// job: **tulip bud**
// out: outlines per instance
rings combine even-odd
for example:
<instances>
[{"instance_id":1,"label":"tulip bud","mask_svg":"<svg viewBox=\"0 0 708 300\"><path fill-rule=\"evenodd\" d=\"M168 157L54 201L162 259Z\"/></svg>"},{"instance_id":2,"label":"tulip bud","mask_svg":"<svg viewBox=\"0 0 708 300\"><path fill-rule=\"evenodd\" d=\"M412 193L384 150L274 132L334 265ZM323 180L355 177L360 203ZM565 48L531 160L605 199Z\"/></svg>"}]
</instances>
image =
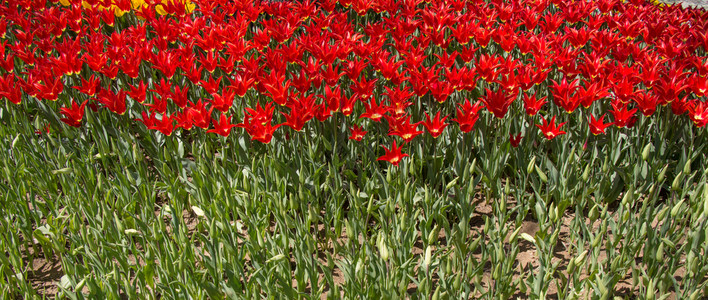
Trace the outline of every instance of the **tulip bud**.
<instances>
[{"instance_id":1,"label":"tulip bud","mask_svg":"<svg viewBox=\"0 0 708 300\"><path fill-rule=\"evenodd\" d=\"M536 242L534 237L526 233L521 233L520 236L523 239L531 243L535 244L535 242Z\"/></svg>"},{"instance_id":2,"label":"tulip bud","mask_svg":"<svg viewBox=\"0 0 708 300\"><path fill-rule=\"evenodd\" d=\"M572 274L574 272L575 268L575 259L571 258L568 265L566 269L566 273L568 274Z\"/></svg>"},{"instance_id":3,"label":"tulip bud","mask_svg":"<svg viewBox=\"0 0 708 300\"><path fill-rule=\"evenodd\" d=\"M290 193L288 199L288 203L289 209L293 210L296 209L296 204L294 195L291 194L293 193Z\"/></svg>"},{"instance_id":4,"label":"tulip bud","mask_svg":"<svg viewBox=\"0 0 708 300\"><path fill-rule=\"evenodd\" d=\"M684 166L683 173L686 174L690 174L691 172L691 159L688 159L685 164Z\"/></svg>"},{"instance_id":5,"label":"tulip bud","mask_svg":"<svg viewBox=\"0 0 708 300\"><path fill-rule=\"evenodd\" d=\"M433 229L429 232L427 242L428 240L428 244L435 244L435 243L437 240L439 229L438 225L436 224Z\"/></svg>"},{"instance_id":6,"label":"tulip bud","mask_svg":"<svg viewBox=\"0 0 708 300\"><path fill-rule=\"evenodd\" d=\"M439 284L436 288L432 298L430 299L433 300L438 300L440 297L440 286Z\"/></svg>"},{"instance_id":7,"label":"tulip bud","mask_svg":"<svg viewBox=\"0 0 708 300\"><path fill-rule=\"evenodd\" d=\"M582 252L575 258L575 261L576 265L581 265L585 263L585 259L588 252L588 250L586 250Z\"/></svg>"},{"instance_id":8,"label":"tulip bud","mask_svg":"<svg viewBox=\"0 0 708 300\"><path fill-rule=\"evenodd\" d=\"M274 256L267 260L266 259L266 263L275 262L277 262L285 259L285 255L283 254L278 254Z\"/></svg>"},{"instance_id":9,"label":"tulip bud","mask_svg":"<svg viewBox=\"0 0 708 300\"><path fill-rule=\"evenodd\" d=\"M429 206L432 202L432 197L430 196L428 188L425 188L424 191L424 203L428 204Z\"/></svg>"},{"instance_id":10,"label":"tulip bud","mask_svg":"<svg viewBox=\"0 0 708 300\"><path fill-rule=\"evenodd\" d=\"M191 208L195 215L199 218L205 218L205 215L204 211L200 208L196 206L192 206Z\"/></svg>"},{"instance_id":11,"label":"tulip bud","mask_svg":"<svg viewBox=\"0 0 708 300\"><path fill-rule=\"evenodd\" d=\"M670 212L671 217L674 218L681 212L681 208L684 201L684 198L674 205Z\"/></svg>"},{"instance_id":12,"label":"tulip bud","mask_svg":"<svg viewBox=\"0 0 708 300\"><path fill-rule=\"evenodd\" d=\"M242 179L242 184L244 191L244 192L249 193L251 192L251 185L248 181L248 176L243 176Z\"/></svg>"},{"instance_id":13,"label":"tulip bud","mask_svg":"<svg viewBox=\"0 0 708 300\"><path fill-rule=\"evenodd\" d=\"M377 243L381 257L384 261L387 261L389 257L389 253L388 248L385 243L383 234L379 234L378 236Z\"/></svg>"},{"instance_id":14,"label":"tulip bud","mask_svg":"<svg viewBox=\"0 0 708 300\"><path fill-rule=\"evenodd\" d=\"M651 150L651 142L644 147L644 148L642 152L642 158L645 162L648 158Z\"/></svg>"},{"instance_id":15,"label":"tulip bud","mask_svg":"<svg viewBox=\"0 0 708 300\"><path fill-rule=\"evenodd\" d=\"M546 175L540 168L541 167L536 166L536 171L540 178L543 183L547 183L548 179Z\"/></svg>"},{"instance_id":16,"label":"tulip bud","mask_svg":"<svg viewBox=\"0 0 708 300\"><path fill-rule=\"evenodd\" d=\"M598 233L593 240L591 244L592 247L595 248L600 245L600 243L602 239L602 234Z\"/></svg>"},{"instance_id":17,"label":"tulip bud","mask_svg":"<svg viewBox=\"0 0 708 300\"><path fill-rule=\"evenodd\" d=\"M473 257L471 254L470 256L468 256L466 271L466 274L468 278L470 278L472 277L475 266L474 264Z\"/></svg>"},{"instance_id":18,"label":"tulip bud","mask_svg":"<svg viewBox=\"0 0 708 300\"><path fill-rule=\"evenodd\" d=\"M589 213L589 217L591 222L593 222L598 219L599 215L599 210L597 204L595 204L591 209Z\"/></svg>"},{"instance_id":19,"label":"tulip bud","mask_svg":"<svg viewBox=\"0 0 708 300\"><path fill-rule=\"evenodd\" d=\"M139 153L137 143L135 143L132 148L133 156L133 161L134 163L138 161L142 161L142 156L139 155Z\"/></svg>"},{"instance_id":20,"label":"tulip bud","mask_svg":"<svg viewBox=\"0 0 708 300\"><path fill-rule=\"evenodd\" d=\"M474 240L469 248L470 251L474 251L478 248L481 241L481 236L478 237L478 238Z\"/></svg>"},{"instance_id":21,"label":"tulip bud","mask_svg":"<svg viewBox=\"0 0 708 300\"><path fill-rule=\"evenodd\" d=\"M686 258L686 263L685 265L687 269L689 275L695 274L694 271L693 266L695 258L695 255L693 251L689 250L689 251Z\"/></svg>"},{"instance_id":22,"label":"tulip bud","mask_svg":"<svg viewBox=\"0 0 708 300\"><path fill-rule=\"evenodd\" d=\"M506 197L500 199L500 209L502 213L506 214ZM507 185L508 187L508 182Z\"/></svg>"},{"instance_id":23,"label":"tulip bud","mask_svg":"<svg viewBox=\"0 0 708 300\"><path fill-rule=\"evenodd\" d=\"M660 243L659 247L657 248L656 257L655 257L657 261L662 262L663 262L664 252L664 243Z\"/></svg>"},{"instance_id":24,"label":"tulip bud","mask_svg":"<svg viewBox=\"0 0 708 300\"><path fill-rule=\"evenodd\" d=\"M308 209L307 223L310 224L317 221L317 217L315 213L313 208L311 207L312 208Z\"/></svg>"},{"instance_id":25,"label":"tulip bud","mask_svg":"<svg viewBox=\"0 0 708 300\"><path fill-rule=\"evenodd\" d=\"M430 246L426 247L423 263L423 265L422 266L425 271L427 271L429 266L431 262L432 256L432 250L431 246Z\"/></svg>"},{"instance_id":26,"label":"tulip bud","mask_svg":"<svg viewBox=\"0 0 708 300\"><path fill-rule=\"evenodd\" d=\"M373 201L373 194L372 194L369 199L368 203L367 204L366 212L367 214L371 214L372 213Z\"/></svg>"},{"instance_id":27,"label":"tulip bud","mask_svg":"<svg viewBox=\"0 0 708 300\"><path fill-rule=\"evenodd\" d=\"M591 164L587 164L583 173L582 174L582 178L584 182L588 182L590 172L591 168Z\"/></svg>"},{"instance_id":28,"label":"tulip bud","mask_svg":"<svg viewBox=\"0 0 708 300\"><path fill-rule=\"evenodd\" d=\"M663 221L668 211L669 207L667 206L666 205L657 215L657 221L659 222Z\"/></svg>"},{"instance_id":29,"label":"tulip bud","mask_svg":"<svg viewBox=\"0 0 708 300\"><path fill-rule=\"evenodd\" d=\"M455 186L455 185L457 182L459 178L460 177L456 177L456 178L450 181L446 186L445 190L448 190Z\"/></svg>"},{"instance_id":30,"label":"tulip bud","mask_svg":"<svg viewBox=\"0 0 708 300\"><path fill-rule=\"evenodd\" d=\"M486 235L492 227L491 222L489 218L485 217L485 224L483 229L483 233Z\"/></svg>"},{"instance_id":31,"label":"tulip bud","mask_svg":"<svg viewBox=\"0 0 708 300\"><path fill-rule=\"evenodd\" d=\"M646 300L654 300L656 295L655 294L654 287L654 283L653 278L651 278L648 283L647 288Z\"/></svg>"},{"instance_id":32,"label":"tulip bud","mask_svg":"<svg viewBox=\"0 0 708 300\"><path fill-rule=\"evenodd\" d=\"M513 243L516 239L522 228L523 227L519 227L509 235L508 241L509 243Z\"/></svg>"},{"instance_id":33,"label":"tulip bud","mask_svg":"<svg viewBox=\"0 0 708 300\"><path fill-rule=\"evenodd\" d=\"M663 167L658 176L657 179L658 182L663 182L665 178L666 173L668 168L668 164Z\"/></svg>"},{"instance_id":34,"label":"tulip bud","mask_svg":"<svg viewBox=\"0 0 708 300\"><path fill-rule=\"evenodd\" d=\"M423 294L427 288L427 277L426 277L421 280L417 288L419 293Z\"/></svg>"},{"instance_id":35,"label":"tulip bud","mask_svg":"<svg viewBox=\"0 0 708 300\"><path fill-rule=\"evenodd\" d=\"M527 174L530 174L533 170L535 166L535 163L536 157L534 156L529 163L527 167Z\"/></svg>"},{"instance_id":36,"label":"tulip bud","mask_svg":"<svg viewBox=\"0 0 708 300\"><path fill-rule=\"evenodd\" d=\"M125 231L124 229L124 233L129 236L138 235L142 234L141 233L141 232L135 229L126 229Z\"/></svg>"},{"instance_id":37,"label":"tulip bud","mask_svg":"<svg viewBox=\"0 0 708 300\"><path fill-rule=\"evenodd\" d=\"M672 183L671 187L673 191L679 191L680 189L680 182L683 178L682 179L683 172L679 172L679 173L674 179Z\"/></svg>"}]
</instances>

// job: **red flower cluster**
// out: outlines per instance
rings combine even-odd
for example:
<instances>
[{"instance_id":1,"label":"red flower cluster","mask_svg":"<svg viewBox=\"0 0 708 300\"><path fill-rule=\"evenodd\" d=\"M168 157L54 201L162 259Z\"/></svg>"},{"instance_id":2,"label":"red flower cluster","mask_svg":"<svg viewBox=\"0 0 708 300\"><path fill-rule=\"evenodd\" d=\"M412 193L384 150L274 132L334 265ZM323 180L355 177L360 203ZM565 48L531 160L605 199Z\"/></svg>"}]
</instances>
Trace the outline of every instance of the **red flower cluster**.
<instances>
[{"instance_id":1,"label":"red flower cluster","mask_svg":"<svg viewBox=\"0 0 708 300\"><path fill-rule=\"evenodd\" d=\"M86 104L135 117L149 128L170 136L176 129L191 130L195 127L227 137L234 127L243 129L254 140L269 144L276 130L286 126L298 132L313 119L324 121L337 113L360 119L361 125L351 125L352 140L361 140L372 123L386 123L390 134L406 144L426 131L438 138L449 125L440 113L443 104L457 109L452 119L463 133L472 131L483 109L503 120L515 106L530 116L545 115L536 125L548 140L565 133L552 110L573 113L581 109L608 112L612 121L604 124L605 116L587 118L587 125L592 134L603 134L609 126L632 127L640 114L649 117L660 107L669 107L675 115L686 115L698 128L708 124L708 33L708 12L669 6L661 10L644 1L487 0L449 0L425 2L421 0L307 0L303 1L193 0L193 7L149 1L131 12L128 0L43 1L9 0L0 5L0 97L17 104L30 97L43 101L62 101L62 121L71 126L81 126ZM396 165L404 156L395 142L382 158ZM410 108L426 99L424 119L415 120ZM116 6L127 12L119 16L100 8ZM234 113L244 110L241 122L234 121ZM521 136L511 137L512 145L518 146ZM352 18L353 14L368 18Z\"/></svg>"}]
</instances>

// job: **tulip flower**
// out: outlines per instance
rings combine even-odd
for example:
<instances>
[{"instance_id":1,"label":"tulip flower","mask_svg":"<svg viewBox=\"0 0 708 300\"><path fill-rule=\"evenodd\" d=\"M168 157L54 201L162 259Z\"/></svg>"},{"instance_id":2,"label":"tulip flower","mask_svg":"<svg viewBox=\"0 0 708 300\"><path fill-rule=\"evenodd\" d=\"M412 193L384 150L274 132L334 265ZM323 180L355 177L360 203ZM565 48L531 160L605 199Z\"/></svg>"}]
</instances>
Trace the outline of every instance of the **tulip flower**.
<instances>
[{"instance_id":1,"label":"tulip flower","mask_svg":"<svg viewBox=\"0 0 708 300\"><path fill-rule=\"evenodd\" d=\"M541 130L543 134L546 139L551 140L557 136L566 134L566 132L559 129L568 122L561 123L556 126L555 122L556 116L553 116L549 123L548 119L543 119L543 125L537 124L535 125Z\"/></svg>"},{"instance_id":2,"label":"tulip flower","mask_svg":"<svg viewBox=\"0 0 708 300\"><path fill-rule=\"evenodd\" d=\"M398 148L395 139L391 148L388 148L382 145L382 146L385 150L386 151L384 155L380 156L377 160L382 161L387 161L395 166L397 166L404 157L408 157L409 155L405 153L402 153L401 150L403 146L399 147Z\"/></svg>"}]
</instances>

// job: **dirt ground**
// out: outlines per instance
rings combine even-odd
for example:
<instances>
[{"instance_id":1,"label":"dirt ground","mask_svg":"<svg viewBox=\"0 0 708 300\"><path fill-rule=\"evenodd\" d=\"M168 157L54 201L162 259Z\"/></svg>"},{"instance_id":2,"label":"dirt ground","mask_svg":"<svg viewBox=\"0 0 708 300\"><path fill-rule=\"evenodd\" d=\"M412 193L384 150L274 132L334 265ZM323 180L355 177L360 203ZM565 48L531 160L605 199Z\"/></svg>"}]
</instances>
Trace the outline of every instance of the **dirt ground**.
<instances>
[{"instance_id":1,"label":"dirt ground","mask_svg":"<svg viewBox=\"0 0 708 300\"><path fill-rule=\"evenodd\" d=\"M26 274L34 289L42 295L52 298L58 293L58 284L63 274L60 258L55 256L47 259L39 252L32 261L32 270ZM538 266L538 257L535 247L528 241L520 240L519 244L521 249L516 258L518 265L516 269L515 277L521 276ZM567 213L563 216L563 220L558 245L554 252L554 259L559 260L563 271L572 257L564 245L569 234L570 223L576 215ZM629 277L620 282L616 287L615 291L617 296L636 296L638 291L631 285L631 281ZM540 229L538 223L528 217L522 224L520 233L526 233L532 236ZM482 218L486 215L491 216L492 207L477 197L476 202L476 214ZM191 212L184 210L183 215L190 235L196 228L199 219ZM343 284L345 279L342 272L335 268L333 275L336 284ZM482 282L483 286L492 285L490 272L485 272ZM471 232L481 232L485 222L478 222L472 225ZM557 298L556 286L551 284L547 296L552 299ZM423 243L419 242L413 250L414 254L420 255L424 252ZM445 231L441 229L438 240L445 240ZM409 287L409 292L416 293L416 287L412 283ZM347 238L343 235L338 242L345 243ZM595 228L599 228L600 220L591 225ZM605 254L605 249L602 249L600 260ZM324 263L326 258L322 255L319 259ZM674 274L680 279L684 274ZM29 249L26 253L31 254L33 250ZM328 287L323 295L327 295ZM317 228L321 231L327 228ZM305 289L309 292L309 286Z\"/></svg>"}]
</instances>

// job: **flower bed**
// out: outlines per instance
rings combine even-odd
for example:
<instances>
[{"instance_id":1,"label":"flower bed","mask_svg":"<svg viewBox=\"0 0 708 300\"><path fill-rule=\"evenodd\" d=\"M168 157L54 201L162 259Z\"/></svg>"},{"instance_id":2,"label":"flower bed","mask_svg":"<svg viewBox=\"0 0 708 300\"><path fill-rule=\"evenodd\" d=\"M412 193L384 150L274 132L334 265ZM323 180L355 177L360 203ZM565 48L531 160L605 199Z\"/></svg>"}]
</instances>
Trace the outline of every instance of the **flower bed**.
<instances>
[{"instance_id":1,"label":"flower bed","mask_svg":"<svg viewBox=\"0 0 708 300\"><path fill-rule=\"evenodd\" d=\"M0 298L34 297L40 294L71 298L190 298L261 297L366 298L608 298L612 296L697 299L708 295L708 131L708 12L676 6L656 6L649 1L386 0L302 1L9 0L0 5L0 170L6 175L0 178L0 250Z\"/></svg>"}]
</instances>

